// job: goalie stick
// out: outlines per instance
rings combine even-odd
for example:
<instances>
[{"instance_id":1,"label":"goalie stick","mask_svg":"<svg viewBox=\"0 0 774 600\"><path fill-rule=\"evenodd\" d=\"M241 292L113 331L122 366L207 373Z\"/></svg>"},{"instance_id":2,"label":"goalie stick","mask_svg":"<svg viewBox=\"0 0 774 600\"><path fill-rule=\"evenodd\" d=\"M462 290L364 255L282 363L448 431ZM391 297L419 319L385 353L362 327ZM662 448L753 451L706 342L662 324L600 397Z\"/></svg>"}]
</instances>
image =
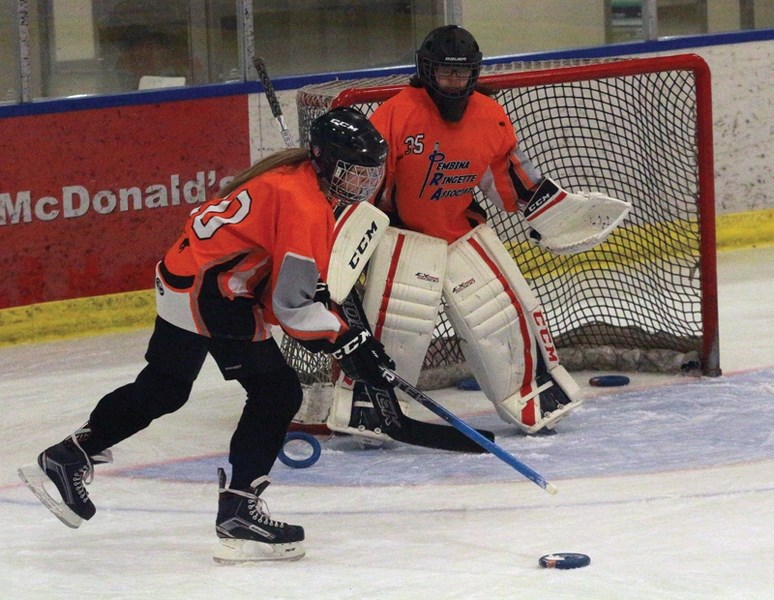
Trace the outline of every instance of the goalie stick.
<instances>
[{"instance_id":1,"label":"goalie stick","mask_svg":"<svg viewBox=\"0 0 774 600\"><path fill-rule=\"evenodd\" d=\"M454 428L439 424L428 423L410 418L403 413L392 389L379 390L368 386L363 386L364 391L375 408L382 431L396 441L414 445L438 449L462 452L481 453L485 452L481 445L473 442ZM289 148L294 146L271 81L268 74L264 60L257 56L253 60L253 65L257 72L273 115L280 128L285 145ZM351 326L353 321L367 325L367 321L355 291L352 290L341 306ZM478 432L484 439L494 440L494 436L491 432L482 430Z\"/></svg>"}]
</instances>

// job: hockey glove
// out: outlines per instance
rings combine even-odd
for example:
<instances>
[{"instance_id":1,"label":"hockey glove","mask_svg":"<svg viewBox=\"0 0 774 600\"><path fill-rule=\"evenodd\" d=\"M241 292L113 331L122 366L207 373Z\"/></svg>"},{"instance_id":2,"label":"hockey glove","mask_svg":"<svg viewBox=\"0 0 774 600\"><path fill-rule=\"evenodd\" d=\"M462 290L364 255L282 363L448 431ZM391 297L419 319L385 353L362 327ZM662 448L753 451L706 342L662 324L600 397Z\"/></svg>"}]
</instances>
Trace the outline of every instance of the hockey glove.
<instances>
[{"instance_id":1,"label":"hockey glove","mask_svg":"<svg viewBox=\"0 0 774 600\"><path fill-rule=\"evenodd\" d=\"M596 192L582 192L574 193L565 191L549 178L545 178L525 208L524 217L533 230L529 236L547 249L559 255L573 254L585 251L604 241L623 221L631 209L631 204Z\"/></svg>"},{"instance_id":2,"label":"hockey glove","mask_svg":"<svg viewBox=\"0 0 774 600\"><path fill-rule=\"evenodd\" d=\"M328 309L332 308L331 307L331 296L328 287L327 283L322 280L319 277L316 285L315 294L313 300L322 304Z\"/></svg>"},{"instance_id":3,"label":"hockey glove","mask_svg":"<svg viewBox=\"0 0 774 600\"><path fill-rule=\"evenodd\" d=\"M380 367L394 369L395 365L391 358L387 355L382 344L378 341L366 330L358 328L352 328L339 337L334 345L331 355L338 360L341 368L347 376L355 380L365 382L375 387L384 387L387 383L382 376Z\"/></svg>"}]
</instances>

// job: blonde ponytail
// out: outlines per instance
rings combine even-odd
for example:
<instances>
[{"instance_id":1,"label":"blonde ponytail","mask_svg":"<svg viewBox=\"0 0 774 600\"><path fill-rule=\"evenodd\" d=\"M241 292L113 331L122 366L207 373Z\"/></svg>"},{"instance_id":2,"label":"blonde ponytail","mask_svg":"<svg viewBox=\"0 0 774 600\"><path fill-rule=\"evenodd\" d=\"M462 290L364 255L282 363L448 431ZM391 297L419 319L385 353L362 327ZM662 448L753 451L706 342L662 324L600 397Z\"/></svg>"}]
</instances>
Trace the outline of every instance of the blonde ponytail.
<instances>
[{"instance_id":1,"label":"blonde ponytail","mask_svg":"<svg viewBox=\"0 0 774 600\"><path fill-rule=\"evenodd\" d=\"M268 171L283 166L297 164L309 160L308 151L303 148L289 148L278 151L259 161L247 169L238 174L228 183L223 186L218 192L217 196L223 198L251 179Z\"/></svg>"}]
</instances>

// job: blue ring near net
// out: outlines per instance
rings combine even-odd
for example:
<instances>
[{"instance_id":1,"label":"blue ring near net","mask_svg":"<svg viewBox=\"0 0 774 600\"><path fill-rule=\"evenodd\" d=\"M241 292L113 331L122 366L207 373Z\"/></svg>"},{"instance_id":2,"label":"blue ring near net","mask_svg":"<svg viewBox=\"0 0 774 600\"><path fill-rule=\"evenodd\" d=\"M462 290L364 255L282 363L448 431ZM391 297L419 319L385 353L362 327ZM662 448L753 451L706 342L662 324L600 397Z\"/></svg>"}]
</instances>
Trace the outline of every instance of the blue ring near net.
<instances>
[{"instance_id":1,"label":"blue ring near net","mask_svg":"<svg viewBox=\"0 0 774 600\"><path fill-rule=\"evenodd\" d=\"M287 432L282 448L278 455L279 460L284 464L292 468L308 468L317 462L321 454L321 446L318 440L313 436L307 433L299 431ZM311 455L303 459L296 459L289 456L285 453L284 446L290 442L300 440L306 442L312 449Z\"/></svg>"}]
</instances>

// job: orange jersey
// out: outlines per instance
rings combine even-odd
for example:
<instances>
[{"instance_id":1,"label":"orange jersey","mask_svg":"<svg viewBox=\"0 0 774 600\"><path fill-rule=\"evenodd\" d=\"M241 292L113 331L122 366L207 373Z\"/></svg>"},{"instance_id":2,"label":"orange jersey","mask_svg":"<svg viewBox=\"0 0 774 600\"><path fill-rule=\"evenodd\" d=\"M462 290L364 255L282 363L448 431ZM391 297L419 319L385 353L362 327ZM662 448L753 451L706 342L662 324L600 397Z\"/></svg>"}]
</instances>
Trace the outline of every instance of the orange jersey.
<instances>
[{"instance_id":1,"label":"orange jersey","mask_svg":"<svg viewBox=\"0 0 774 600\"><path fill-rule=\"evenodd\" d=\"M379 204L384 210L396 212L406 228L453 242L473 228L465 213L473 200L475 188L479 186L491 202L500 209L513 212L523 207L542 178L533 165L518 148L513 126L500 105L488 96L475 92L470 98L462 119L458 122L444 121L425 88L407 87L378 107L371 117L372 122L389 144L385 192Z\"/></svg>"},{"instance_id":2,"label":"orange jersey","mask_svg":"<svg viewBox=\"0 0 774 600\"><path fill-rule=\"evenodd\" d=\"M308 161L299 164L275 168L252 179L223 198L216 198L193 210L181 236L166 254L159 268L159 306L172 301L163 299L165 288L169 297L186 293L190 310L187 328L185 318L176 319L173 311L159 311L160 316L183 328L192 329L203 335L258 340L268 339L271 325L280 325L288 334L299 339L334 341L346 327L340 318L314 299L317 283L325 278L330 257L335 222L330 203L318 187L316 173Z\"/></svg>"}]
</instances>

